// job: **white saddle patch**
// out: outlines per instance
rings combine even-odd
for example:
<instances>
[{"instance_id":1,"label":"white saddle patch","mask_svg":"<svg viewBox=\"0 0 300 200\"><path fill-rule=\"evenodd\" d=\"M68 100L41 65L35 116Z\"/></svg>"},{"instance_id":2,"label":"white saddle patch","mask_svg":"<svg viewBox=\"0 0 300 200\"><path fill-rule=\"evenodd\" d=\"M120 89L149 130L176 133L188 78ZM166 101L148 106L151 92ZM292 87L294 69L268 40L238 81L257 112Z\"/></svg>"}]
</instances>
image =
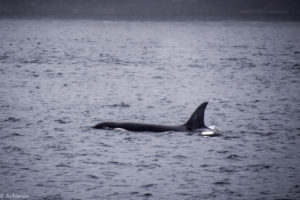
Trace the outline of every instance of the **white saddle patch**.
<instances>
[{"instance_id":1,"label":"white saddle patch","mask_svg":"<svg viewBox=\"0 0 300 200\"><path fill-rule=\"evenodd\" d=\"M201 135L207 136L215 134L214 133L214 132L210 130L205 131L201 132Z\"/></svg>"},{"instance_id":2,"label":"white saddle patch","mask_svg":"<svg viewBox=\"0 0 300 200\"><path fill-rule=\"evenodd\" d=\"M120 128L114 128L115 130L122 131L128 131L126 129Z\"/></svg>"}]
</instances>

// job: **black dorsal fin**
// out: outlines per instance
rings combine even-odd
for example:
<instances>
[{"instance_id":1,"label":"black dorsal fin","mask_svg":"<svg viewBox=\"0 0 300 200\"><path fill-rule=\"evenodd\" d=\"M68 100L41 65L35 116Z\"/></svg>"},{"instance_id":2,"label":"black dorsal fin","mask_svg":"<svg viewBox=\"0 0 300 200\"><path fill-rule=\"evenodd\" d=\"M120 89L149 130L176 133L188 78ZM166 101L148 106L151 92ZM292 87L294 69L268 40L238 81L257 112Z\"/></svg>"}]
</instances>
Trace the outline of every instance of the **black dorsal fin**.
<instances>
[{"instance_id":1,"label":"black dorsal fin","mask_svg":"<svg viewBox=\"0 0 300 200\"><path fill-rule=\"evenodd\" d=\"M207 128L204 123L204 115L205 109L208 103L209 102L204 102L194 111L190 118L185 124L188 130L192 131L201 128Z\"/></svg>"}]
</instances>

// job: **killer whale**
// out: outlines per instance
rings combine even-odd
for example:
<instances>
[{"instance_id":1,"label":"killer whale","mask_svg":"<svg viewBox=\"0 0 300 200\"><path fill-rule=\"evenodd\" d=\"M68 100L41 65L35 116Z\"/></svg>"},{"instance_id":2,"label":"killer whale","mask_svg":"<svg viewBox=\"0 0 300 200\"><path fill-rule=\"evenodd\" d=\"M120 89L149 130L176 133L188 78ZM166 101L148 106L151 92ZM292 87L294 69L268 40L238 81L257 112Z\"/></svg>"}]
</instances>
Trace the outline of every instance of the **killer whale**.
<instances>
[{"instance_id":1,"label":"killer whale","mask_svg":"<svg viewBox=\"0 0 300 200\"><path fill-rule=\"evenodd\" d=\"M113 129L118 128L124 129L128 131L142 132L146 131L153 132L177 131L186 131L191 132L197 130L211 130L205 125L204 120L204 113L208 102L205 102L200 105L197 108L193 113L187 122L181 125L169 125L147 124L142 123L124 122L103 122L93 126L93 128L98 129L105 129L109 128ZM212 134L210 135L216 136L217 134L212 132Z\"/></svg>"}]
</instances>

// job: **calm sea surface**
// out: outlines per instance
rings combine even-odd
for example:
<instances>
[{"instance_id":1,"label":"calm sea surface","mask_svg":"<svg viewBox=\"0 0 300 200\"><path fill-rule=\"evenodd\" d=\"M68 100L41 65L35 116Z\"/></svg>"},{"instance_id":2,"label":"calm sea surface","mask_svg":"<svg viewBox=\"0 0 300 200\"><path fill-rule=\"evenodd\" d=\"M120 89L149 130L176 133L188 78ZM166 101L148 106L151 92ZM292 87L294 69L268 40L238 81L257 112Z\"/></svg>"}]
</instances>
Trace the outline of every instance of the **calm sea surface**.
<instances>
[{"instance_id":1,"label":"calm sea surface","mask_svg":"<svg viewBox=\"0 0 300 200\"><path fill-rule=\"evenodd\" d=\"M56 20L52 19L30 20L2 19L0 23L0 195L12 194L23 195L29 199L80 199L84 200L101 199L109 200L126 199L185 200L213 199L300 199L300 22L220 21L148 22L79 20ZM181 132L151 133L136 133L117 130L94 130L89 127L103 121L127 121L176 125L184 123L198 105L205 101L209 102L206 112L206 124L223 133L222 137L208 138Z\"/></svg>"}]
</instances>

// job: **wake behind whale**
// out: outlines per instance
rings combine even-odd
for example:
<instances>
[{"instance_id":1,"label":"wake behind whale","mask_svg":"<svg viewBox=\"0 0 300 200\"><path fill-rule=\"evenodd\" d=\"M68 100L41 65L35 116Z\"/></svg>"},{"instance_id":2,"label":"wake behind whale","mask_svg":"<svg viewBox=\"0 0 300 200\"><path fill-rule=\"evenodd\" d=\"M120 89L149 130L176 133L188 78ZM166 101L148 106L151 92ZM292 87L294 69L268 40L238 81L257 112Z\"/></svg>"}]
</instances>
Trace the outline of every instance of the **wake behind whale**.
<instances>
[{"instance_id":1,"label":"wake behind whale","mask_svg":"<svg viewBox=\"0 0 300 200\"><path fill-rule=\"evenodd\" d=\"M206 126L204 122L204 113L208 102L204 102L195 110L187 122L181 125L169 125L147 124L143 123L125 122L103 122L93 126L93 128L98 129L106 129L110 128L112 129L119 128L124 129L128 131L143 132L149 131L150 132L155 132L176 131L183 131L194 132L196 131L208 136L219 136L220 134L215 133Z\"/></svg>"}]
</instances>

